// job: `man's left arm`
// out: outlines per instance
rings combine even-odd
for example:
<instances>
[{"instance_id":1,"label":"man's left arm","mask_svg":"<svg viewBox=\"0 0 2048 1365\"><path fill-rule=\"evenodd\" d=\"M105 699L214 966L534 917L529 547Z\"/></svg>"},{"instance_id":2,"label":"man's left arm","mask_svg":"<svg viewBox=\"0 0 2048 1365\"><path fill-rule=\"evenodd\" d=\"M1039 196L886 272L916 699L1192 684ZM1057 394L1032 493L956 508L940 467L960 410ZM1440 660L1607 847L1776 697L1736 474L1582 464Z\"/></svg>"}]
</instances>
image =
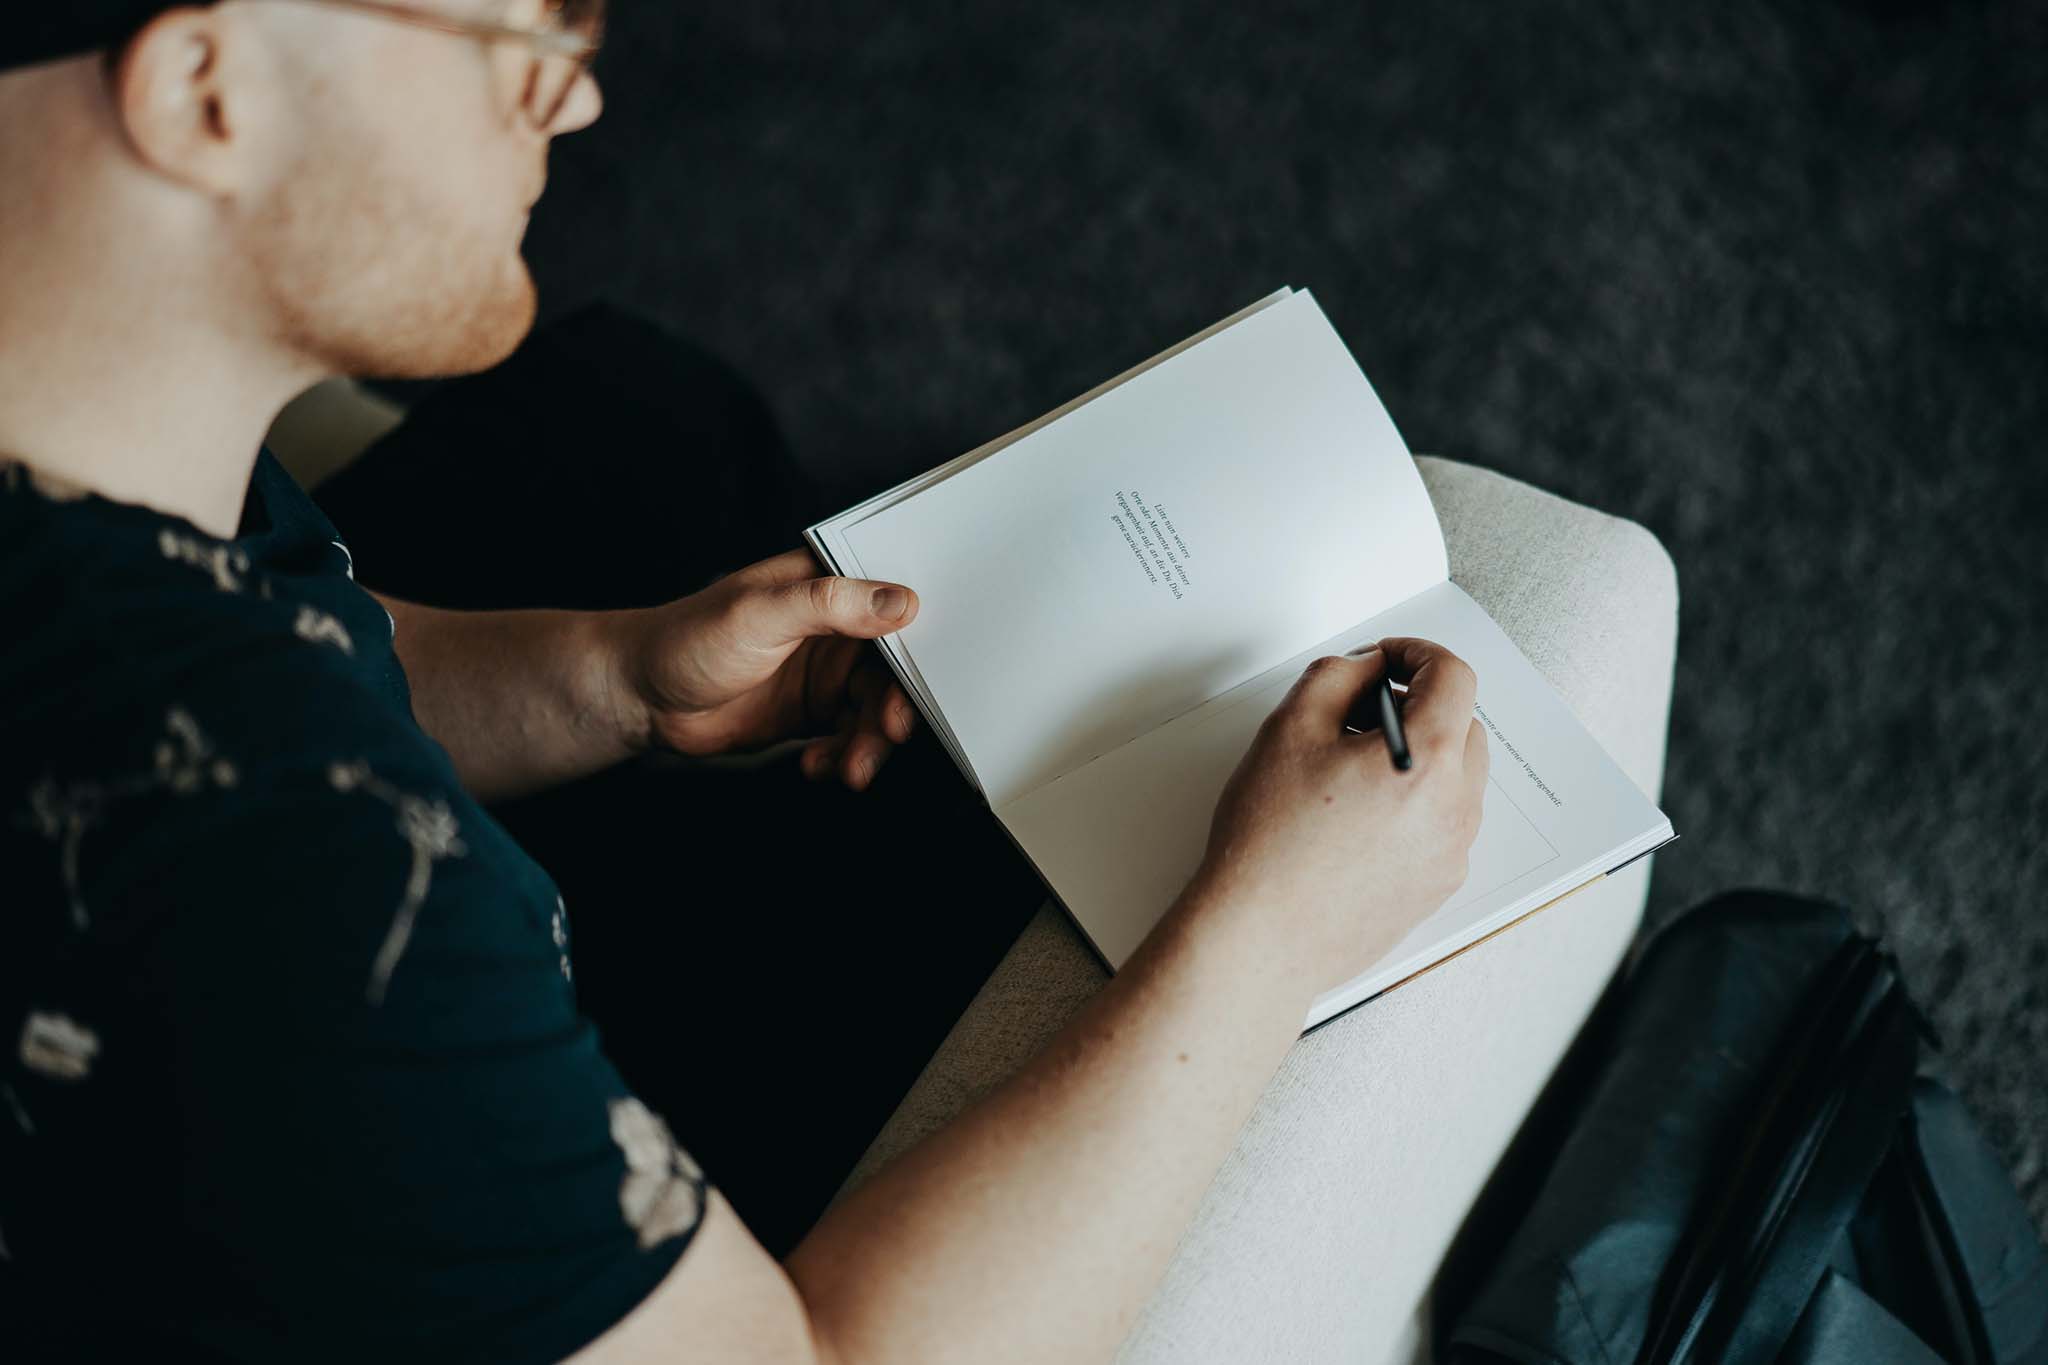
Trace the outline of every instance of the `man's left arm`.
<instances>
[{"instance_id":1,"label":"man's left arm","mask_svg":"<svg viewBox=\"0 0 2048 1365\"><path fill-rule=\"evenodd\" d=\"M412 689L415 716L424 730L447 749L465 786L480 800L490 802L520 796L591 774L648 749L648 710L631 696L620 668L628 613L553 610L449 611L375 594L396 624L395 645Z\"/></svg>"},{"instance_id":2,"label":"man's left arm","mask_svg":"<svg viewBox=\"0 0 2048 1365\"><path fill-rule=\"evenodd\" d=\"M424 730L447 749L465 786L483 802L506 800L573 780L653 749L698 756L759 749L793 737L817 737L802 752L801 771L813 779L836 775L854 789L865 788L895 745L909 738L915 711L867 641L906 626L917 613L916 595L899 585L823 575L808 550L796 550L728 574L694 595L657 607L606 612L553 610L463 611L440 609L374 593L395 622L395 645L412 689L415 715Z\"/></svg>"}]
</instances>

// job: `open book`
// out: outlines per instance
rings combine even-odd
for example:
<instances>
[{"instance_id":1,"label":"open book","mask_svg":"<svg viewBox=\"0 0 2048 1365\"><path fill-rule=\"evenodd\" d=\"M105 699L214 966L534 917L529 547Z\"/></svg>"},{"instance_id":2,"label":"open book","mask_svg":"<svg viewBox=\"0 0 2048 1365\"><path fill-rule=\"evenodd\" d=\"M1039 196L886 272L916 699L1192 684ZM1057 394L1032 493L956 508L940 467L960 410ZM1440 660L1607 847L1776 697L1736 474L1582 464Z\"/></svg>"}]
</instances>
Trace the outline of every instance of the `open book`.
<instances>
[{"instance_id":1,"label":"open book","mask_svg":"<svg viewBox=\"0 0 2048 1365\"><path fill-rule=\"evenodd\" d=\"M1492 755L1482 823L1464 886L1367 972L1317 998L1304 1026L1313 1027L1671 840L1671 823L1612 761L1492 619L1450 579L1441 528L1412 457L1347 349L1307 291L1281 290L1028 425L809 528L809 542L833 573L907 583L921 596L915 622L878 643L927 721L1112 972L1126 960L1185 886L1202 857L1215 800L1258 727L1312 658L1396 634L1435 639L1472 664Z\"/></svg>"}]
</instances>

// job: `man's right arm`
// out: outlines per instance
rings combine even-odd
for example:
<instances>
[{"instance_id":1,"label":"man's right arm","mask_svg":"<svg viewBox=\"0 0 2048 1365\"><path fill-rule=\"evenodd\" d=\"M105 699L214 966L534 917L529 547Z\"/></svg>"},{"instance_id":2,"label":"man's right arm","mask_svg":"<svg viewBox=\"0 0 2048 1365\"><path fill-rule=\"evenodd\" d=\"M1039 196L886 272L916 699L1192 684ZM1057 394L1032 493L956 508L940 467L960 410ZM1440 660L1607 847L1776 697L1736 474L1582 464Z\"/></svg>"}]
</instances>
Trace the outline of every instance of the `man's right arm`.
<instances>
[{"instance_id":1,"label":"man's right arm","mask_svg":"<svg viewBox=\"0 0 2048 1365\"><path fill-rule=\"evenodd\" d=\"M1075 1361L1108 1359L1126 1335L1215 1173L1320 991L1356 974L1462 883L1487 767L1469 667L1433 645L1398 639L1383 658L1318 660L1264 726L1223 792L1201 870L1131 960L1041 1054L961 1117L895 1161L829 1211L781 1267L767 1256L723 1201L715 1199L696 1242L640 1308L575 1359L579 1365L706 1360L757 1362ZM1344 733L1349 706L1385 666L1411 683L1405 718L1416 769L1396 775L1379 736Z\"/></svg>"},{"instance_id":2,"label":"man's right arm","mask_svg":"<svg viewBox=\"0 0 2048 1365\"><path fill-rule=\"evenodd\" d=\"M1107 1358L1129 1326L1257 1097L1298 1032L1312 997L1303 978L1261 964L1252 916L1192 894L1049 1046L982 1102L895 1162L828 1212L782 1267L766 1255L722 1199L715 1199L695 1243L641 1309L577 1360L579 1365L696 1360L767 1362L1075 1361Z\"/></svg>"}]
</instances>

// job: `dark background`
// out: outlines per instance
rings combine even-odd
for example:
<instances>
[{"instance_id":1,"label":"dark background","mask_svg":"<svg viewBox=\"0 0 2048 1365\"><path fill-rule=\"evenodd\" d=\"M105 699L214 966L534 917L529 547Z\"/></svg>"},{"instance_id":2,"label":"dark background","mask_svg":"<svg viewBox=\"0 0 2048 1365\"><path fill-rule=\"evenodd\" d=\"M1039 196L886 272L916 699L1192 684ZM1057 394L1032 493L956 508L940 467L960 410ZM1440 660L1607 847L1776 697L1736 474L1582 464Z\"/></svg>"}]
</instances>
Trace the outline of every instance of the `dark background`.
<instances>
[{"instance_id":1,"label":"dark background","mask_svg":"<svg viewBox=\"0 0 2048 1365\"><path fill-rule=\"evenodd\" d=\"M603 123L560 144L529 247L550 315L602 294L642 307L729 358L759 385L806 465L848 501L1010 429L1281 284L1313 289L1415 449L1483 464L1646 524L1673 552L1684 600L1665 804L1684 840L1657 861L1651 922L1733 884L1764 884L1839 899L1885 932L1946 1044L1945 1066L2048 1227L2048 710L2042 699L2048 515L2048 6L1972 4L1502 2L1100 5L1059 3L617 5Z\"/></svg>"}]
</instances>

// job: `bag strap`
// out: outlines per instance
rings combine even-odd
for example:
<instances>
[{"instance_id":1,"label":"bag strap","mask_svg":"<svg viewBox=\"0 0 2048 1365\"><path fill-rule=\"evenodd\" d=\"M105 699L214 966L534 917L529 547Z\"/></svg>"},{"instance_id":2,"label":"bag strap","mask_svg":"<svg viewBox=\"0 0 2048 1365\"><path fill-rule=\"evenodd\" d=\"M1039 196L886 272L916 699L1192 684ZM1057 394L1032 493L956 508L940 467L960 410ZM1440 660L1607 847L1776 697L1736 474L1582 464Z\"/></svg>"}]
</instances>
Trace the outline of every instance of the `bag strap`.
<instances>
[{"instance_id":1,"label":"bag strap","mask_svg":"<svg viewBox=\"0 0 2048 1365\"><path fill-rule=\"evenodd\" d=\"M1924 1076L1916 1082L1912 1115L1902 1132L1906 1194L1925 1259L1927 1297L1939 1307L1946 1339L1939 1343L1955 1365L2048 1365L2048 1249L1996 1154L1951 1091Z\"/></svg>"},{"instance_id":2,"label":"bag strap","mask_svg":"<svg viewBox=\"0 0 2048 1365\"><path fill-rule=\"evenodd\" d=\"M1677 1260L1681 1268L1651 1330L1642 1365L1705 1365L1709 1362L1769 1364L1782 1349L1889 1147L1910 1101L1920 1021L1905 994L1892 959L1868 939L1853 934L1838 948L1808 994L1807 1021L1759 1101L1733 1170L1727 1199L1704 1219Z\"/></svg>"}]
</instances>

